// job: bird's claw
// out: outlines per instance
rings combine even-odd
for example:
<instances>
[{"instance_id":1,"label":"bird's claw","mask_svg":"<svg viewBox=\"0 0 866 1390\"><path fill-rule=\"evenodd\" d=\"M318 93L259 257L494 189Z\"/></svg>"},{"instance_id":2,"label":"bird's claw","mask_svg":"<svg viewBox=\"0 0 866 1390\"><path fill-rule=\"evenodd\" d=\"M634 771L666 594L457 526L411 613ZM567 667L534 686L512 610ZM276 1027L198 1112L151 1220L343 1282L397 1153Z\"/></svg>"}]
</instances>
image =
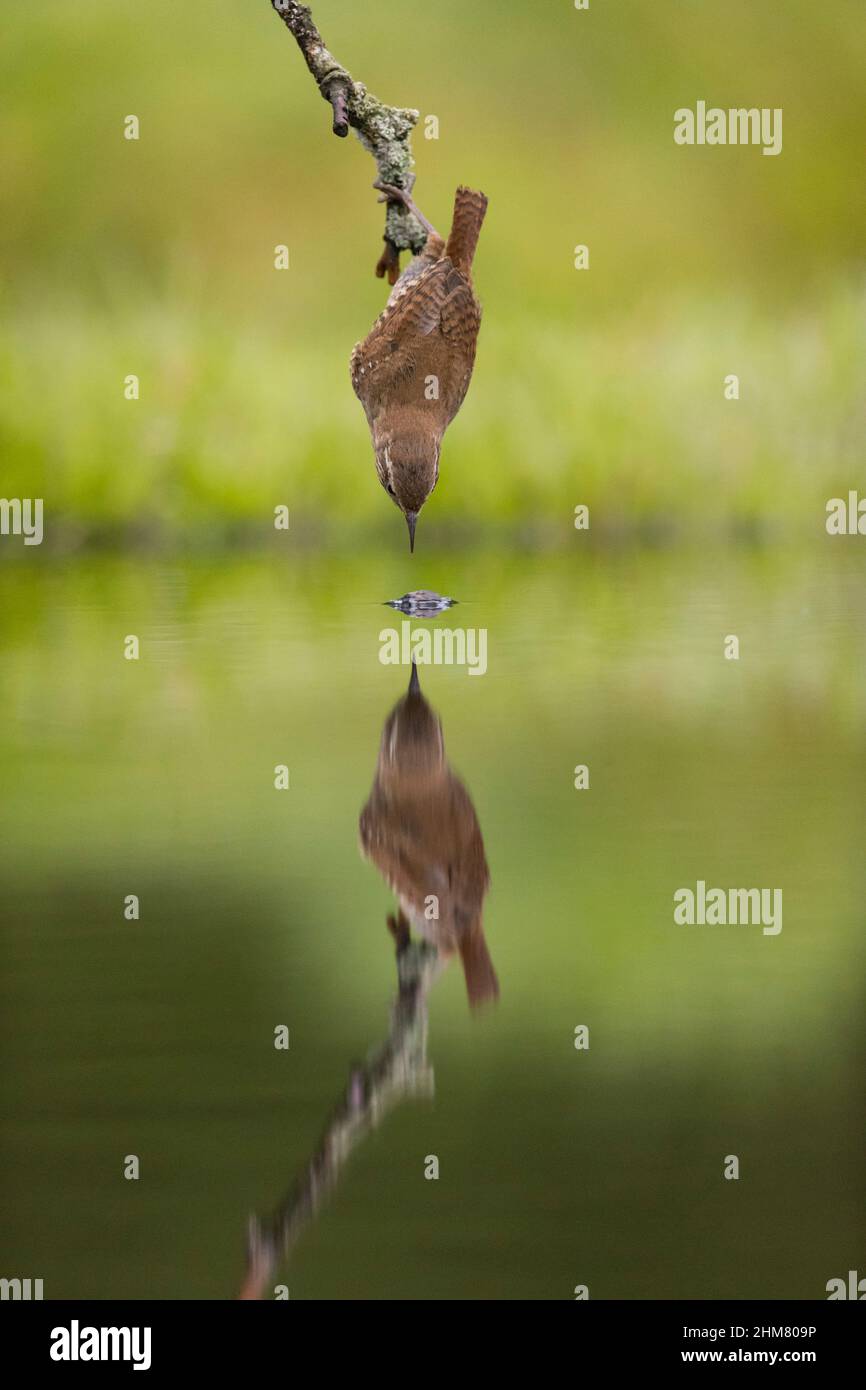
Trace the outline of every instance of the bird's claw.
<instances>
[{"instance_id":1,"label":"bird's claw","mask_svg":"<svg viewBox=\"0 0 866 1390\"><path fill-rule=\"evenodd\" d=\"M400 251L386 236L384 240L384 249L377 263L375 271L377 278L387 278L389 285L394 286L399 276Z\"/></svg>"},{"instance_id":2,"label":"bird's claw","mask_svg":"<svg viewBox=\"0 0 866 1390\"><path fill-rule=\"evenodd\" d=\"M380 203L389 202L397 203L408 209L408 205L411 201L411 192L415 182L416 175L413 173L407 176L407 188L402 188L395 184L387 182L382 179L378 179L371 185L383 195L376 200Z\"/></svg>"}]
</instances>

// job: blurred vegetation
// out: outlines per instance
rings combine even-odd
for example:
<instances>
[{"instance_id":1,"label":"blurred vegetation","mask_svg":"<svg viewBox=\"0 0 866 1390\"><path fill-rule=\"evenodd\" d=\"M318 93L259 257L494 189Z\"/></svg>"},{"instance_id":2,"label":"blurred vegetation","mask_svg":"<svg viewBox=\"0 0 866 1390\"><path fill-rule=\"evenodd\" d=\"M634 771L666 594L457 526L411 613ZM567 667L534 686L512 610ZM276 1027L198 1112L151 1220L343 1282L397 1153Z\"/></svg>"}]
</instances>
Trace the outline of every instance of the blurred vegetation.
<instances>
[{"instance_id":1,"label":"blurred vegetation","mask_svg":"<svg viewBox=\"0 0 866 1390\"><path fill-rule=\"evenodd\" d=\"M865 297L862 170L866 10L860 0L624 3L577 12L568 0L538 6L516 0L356 3L318 0L313 11L336 56L383 98L439 116L439 141L415 134L419 204L443 228L458 181L483 186L492 201L476 271L486 313L473 388L446 441L442 480L424 516L427 526L532 526L567 537L574 504L589 502L595 526L749 524L820 530L825 499L854 485L861 459ZM290 505L296 537L317 540L329 524L393 533L395 520L376 482L365 420L348 381L348 354L383 305L383 285L372 277L383 217L370 185L374 166L355 141L339 142L298 52L265 0L22 2L4 10L0 249L5 270L0 331L0 489L4 495L45 496L47 516L84 541L123 528L145 537L178 531L210 542L247 527L267 533L274 505ZM784 108L784 153L766 159L757 148L682 149L672 143L673 110L703 98L711 103ZM141 400L123 399L126 374L141 376ZM723 399L723 378L740 375L741 400ZM590 271L573 269L575 244L590 246ZM287 243L290 271L273 269L273 246ZM123 118L139 115L141 140L123 139Z\"/></svg>"}]
</instances>

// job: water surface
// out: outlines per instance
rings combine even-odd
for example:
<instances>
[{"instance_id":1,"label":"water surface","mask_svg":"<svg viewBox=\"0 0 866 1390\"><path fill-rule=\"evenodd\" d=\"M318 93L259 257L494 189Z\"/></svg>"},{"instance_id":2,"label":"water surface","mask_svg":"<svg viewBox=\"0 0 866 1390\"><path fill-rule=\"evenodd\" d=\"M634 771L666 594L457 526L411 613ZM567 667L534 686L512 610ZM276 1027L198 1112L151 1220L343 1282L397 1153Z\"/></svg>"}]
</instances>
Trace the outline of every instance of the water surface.
<instances>
[{"instance_id":1,"label":"water surface","mask_svg":"<svg viewBox=\"0 0 866 1390\"><path fill-rule=\"evenodd\" d=\"M426 1054L433 1085L403 1097L363 1133L275 1277L297 1298L569 1298L584 1283L593 1297L812 1298L856 1263L863 1237L859 1102L862 1091L864 592L856 541L797 551L633 551L545 556L474 555L238 557L209 560L24 557L0 569L2 811L4 1263L10 1273L44 1278L46 1297L235 1297L245 1277L248 1218L273 1213L307 1170L329 1120L388 1035L397 987L393 919L400 905L388 873L359 851L359 822L374 785L384 723L406 692L410 670L380 664L380 631L403 621L382 599L426 585L461 602L432 623L488 630L488 673L476 680L454 665L421 671L423 694L441 727L448 763L471 800L490 872L482 919L500 990L495 1006L470 1011L461 969L443 969L427 999ZM674 926L673 892L696 883L784 889L784 928ZM739 1156L740 1181L723 1180L725 1156ZM127 1154L140 1157L140 1181L123 1180ZM724 660L726 635L740 637L740 661ZM127 895L140 897L140 921L124 920ZM140 660L123 659L128 634L140 637ZM589 1050L574 1050L577 1026L589 1026ZM589 767L589 789L574 790L577 765ZM289 790L274 790L277 766L289 767ZM289 1028L289 1050L274 1049L277 1026ZM429 1155L439 1158L439 1180L424 1179Z\"/></svg>"}]
</instances>

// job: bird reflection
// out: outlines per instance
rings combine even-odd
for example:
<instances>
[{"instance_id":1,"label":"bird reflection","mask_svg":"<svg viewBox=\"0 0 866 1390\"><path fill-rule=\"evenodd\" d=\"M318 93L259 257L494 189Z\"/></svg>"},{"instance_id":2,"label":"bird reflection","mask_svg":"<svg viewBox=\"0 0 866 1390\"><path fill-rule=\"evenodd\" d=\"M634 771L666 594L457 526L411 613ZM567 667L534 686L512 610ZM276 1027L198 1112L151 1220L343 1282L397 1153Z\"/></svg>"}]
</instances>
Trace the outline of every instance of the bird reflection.
<instances>
[{"instance_id":1,"label":"bird reflection","mask_svg":"<svg viewBox=\"0 0 866 1390\"><path fill-rule=\"evenodd\" d=\"M427 1059L428 995L433 983L456 955L461 958L470 1004L476 1006L498 997L498 984L482 930L482 908L490 881L480 829L469 794L447 763L440 721L422 694L414 665L407 693L390 713L384 725L373 788L360 817L360 845L398 897L399 908L386 921L396 945L397 985L388 1034L363 1065L352 1067L347 1085L324 1128L319 1144L292 1188L269 1217L249 1220L246 1272L239 1295L242 1300L266 1298L276 1272L339 1181L353 1150L397 1103L408 1096L433 1094L433 1071Z\"/></svg>"},{"instance_id":2,"label":"bird reflection","mask_svg":"<svg viewBox=\"0 0 866 1390\"><path fill-rule=\"evenodd\" d=\"M389 715L383 730L373 789L359 821L362 853L374 863L398 899L400 910L392 928L398 938L408 938L412 929L436 948L443 966L458 954L462 963L470 1005L474 1007L498 997L498 982L485 940L482 921L483 904L490 883L482 836L472 801L446 759L441 722L421 692L417 669L414 664L408 690Z\"/></svg>"}]
</instances>

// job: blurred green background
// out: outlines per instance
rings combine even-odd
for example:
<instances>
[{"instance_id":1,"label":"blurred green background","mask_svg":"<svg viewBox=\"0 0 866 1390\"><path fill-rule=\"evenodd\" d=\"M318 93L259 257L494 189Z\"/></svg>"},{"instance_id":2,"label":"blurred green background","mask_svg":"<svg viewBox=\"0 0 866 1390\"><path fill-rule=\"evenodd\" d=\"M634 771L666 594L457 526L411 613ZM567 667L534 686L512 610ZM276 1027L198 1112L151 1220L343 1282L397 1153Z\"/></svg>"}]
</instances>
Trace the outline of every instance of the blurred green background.
<instances>
[{"instance_id":1,"label":"blurred green background","mask_svg":"<svg viewBox=\"0 0 866 1390\"><path fill-rule=\"evenodd\" d=\"M475 525L562 536L575 502L593 505L595 527L747 525L812 530L861 459L864 321L864 190L866 11L860 0L627 1L576 12L569 0L530 5L526 0L320 2L313 11L335 55L384 99L439 116L439 141L415 134L418 203L444 228L458 181L482 187L491 199L476 271L486 312L472 392L446 440L442 476L423 528ZM125 529L148 539L178 531L207 543L268 524L275 504L288 503L299 539L318 540L327 526L400 534L375 479L366 423L348 382L348 355L383 305L383 285L371 275L382 237L372 161L354 140L338 141L294 42L265 0L90 0L83 4L11 2L4 7L0 241L4 272L0 354L0 450L5 495L44 496L54 529L78 541ZM673 144L673 110L697 102L784 108L784 152L768 159L756 147L684 148ZM742 380L739 403L723 399L723 379L733 371ZM133 112L142 122L139 142L123 139L123 118ZM141 376L141 400L123 399L126 374ZM273 269L275 244L290 246L290 271ZM577 243L590 246L590 271L572 268Z\"/></svg>"}]
</instances>

